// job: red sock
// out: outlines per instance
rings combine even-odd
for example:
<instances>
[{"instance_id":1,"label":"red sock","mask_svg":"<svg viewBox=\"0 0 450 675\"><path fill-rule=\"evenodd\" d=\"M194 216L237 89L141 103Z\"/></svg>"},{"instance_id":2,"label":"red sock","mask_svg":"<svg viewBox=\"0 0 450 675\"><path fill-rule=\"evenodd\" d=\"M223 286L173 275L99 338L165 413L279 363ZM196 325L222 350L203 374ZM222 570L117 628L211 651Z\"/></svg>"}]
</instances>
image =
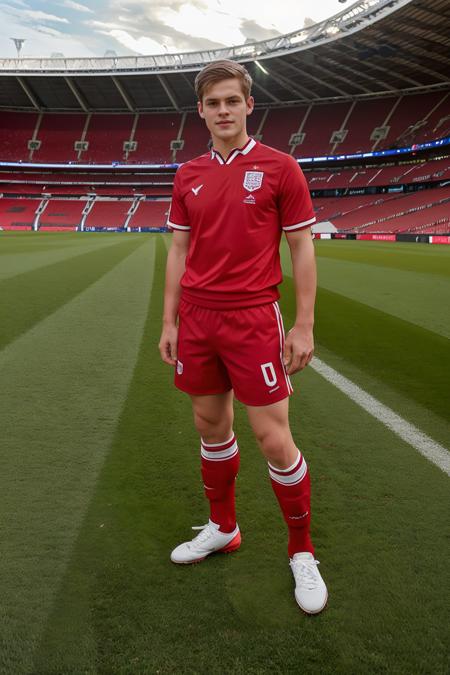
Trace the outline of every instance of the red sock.
<instances>
[{"instance_id":1,"label":"red sock","mask_svg":"<svg viewBox=\"0 0 450 675\"><path fill-rule=\"evenodd\" d=\"M289 535L288 552L290 559L296 552L311 552L314 556L314 549L310 537L310 479L306 462L300 452L294 464L286 469L279 469L268 464L272 487L278 500L285 520L288 526Z\"/></svg>"},{"instance_id":2,"label":"red sock","mask_svg":"<svg viewBox=\"0 0 450 675\"><path fill-rule=\"evenodd\" d=\"M218 525L221 532L232 532L236 526L235 497L235 480L238 473L240 460L237 442L233 433L231 438L221 444L208 444L201 440L201 469L206 495L210 503L210 520Z\"/></svg>"}]
</instances>

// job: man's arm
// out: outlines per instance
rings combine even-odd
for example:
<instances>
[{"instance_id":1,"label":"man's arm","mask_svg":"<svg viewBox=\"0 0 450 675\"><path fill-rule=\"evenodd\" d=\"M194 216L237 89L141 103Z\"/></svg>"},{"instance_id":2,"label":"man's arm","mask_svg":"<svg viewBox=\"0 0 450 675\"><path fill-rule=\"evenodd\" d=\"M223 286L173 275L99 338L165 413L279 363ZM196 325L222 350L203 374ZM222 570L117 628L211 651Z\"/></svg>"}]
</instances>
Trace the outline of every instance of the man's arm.
<instances>
[{"instance_id":1,"label":"man's arm","mask_svg":"<svg viewBox=\"0 0 450 675\"><path fill-rule=\"evenodd\" d=\"M288 376L303 369L312 359L314 352L313 328L314 324L314 309L317 279L314 246L311 234L311 229L308 227L292 233L285 232L290 249L296 298L296 320L294 326L288 333L285 344L284 359Z\"/></svg>"},{"instance_id":2,"label":"man's arm","mask_svg":"<svg viewBox=\"0 0 450 675\"><path fill-rule=\"evenodd\" d=\"M181 287L180 282L185 270L185 261L189 246L190 232L174 231L171 246L168 252L166 270L164 298L163 323L162 333L159 344L159 348L162 360L169 365L175 366L177 358L178 326L177 325L178 309L181 291Z\"/></svg>"}]
</instances>

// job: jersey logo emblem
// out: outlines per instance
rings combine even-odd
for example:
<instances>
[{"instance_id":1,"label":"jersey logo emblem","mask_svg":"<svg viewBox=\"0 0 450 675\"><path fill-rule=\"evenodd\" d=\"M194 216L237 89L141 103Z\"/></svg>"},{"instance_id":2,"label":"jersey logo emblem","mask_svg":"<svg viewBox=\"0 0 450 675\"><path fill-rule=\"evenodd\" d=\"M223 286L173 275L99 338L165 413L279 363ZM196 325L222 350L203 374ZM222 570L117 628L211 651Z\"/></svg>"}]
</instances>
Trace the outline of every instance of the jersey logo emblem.
<instances>
[{"instance_id":1,"label":"jersey logo emblem","mask_svg":"<svg viewBox=\"0 0 450 675\"><path fill-rule=\"evenodd\" d=\"M264 172L254 171L246 171L243 183L244 188L249 192L252 192L260 188L263 180Z\"/></svg>"},{"instance_id":2,"label":"jersey logo emblem","mask_svg":"<svg viewBox=\"0 0 450 675\"><path fill-rule=\"evenodd\" d=\"M195 188L191 188L195 196L197 196L199 192L203 186L203 184L202 184Z\"/></svg>"}]
</instances>

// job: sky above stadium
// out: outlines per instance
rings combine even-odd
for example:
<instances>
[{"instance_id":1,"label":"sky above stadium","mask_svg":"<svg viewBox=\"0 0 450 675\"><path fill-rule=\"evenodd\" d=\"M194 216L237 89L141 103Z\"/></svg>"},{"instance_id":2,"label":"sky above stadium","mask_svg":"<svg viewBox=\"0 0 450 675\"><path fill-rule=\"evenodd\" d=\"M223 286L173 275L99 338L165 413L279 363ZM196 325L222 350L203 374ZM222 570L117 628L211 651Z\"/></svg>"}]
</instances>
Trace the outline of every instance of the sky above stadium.
<instances>
[{"instance_id":1,"label":"sky above stadium","mask_svg":"<svg viewBox=\"0 0 450 675\"><path fill-rule=\"evenodd\" d=\"M156 54L218 48L266 39L302 28L305 24L316 23L346 8L336 0L208 0L78 0L0 0L0 57L17 57L16 47L10 38L25 39L21 53L22 57L46 57L62 53L65 57L84 56L104 56L107 51L114 51L117 55Z\"/></svg>"}]
</instances>

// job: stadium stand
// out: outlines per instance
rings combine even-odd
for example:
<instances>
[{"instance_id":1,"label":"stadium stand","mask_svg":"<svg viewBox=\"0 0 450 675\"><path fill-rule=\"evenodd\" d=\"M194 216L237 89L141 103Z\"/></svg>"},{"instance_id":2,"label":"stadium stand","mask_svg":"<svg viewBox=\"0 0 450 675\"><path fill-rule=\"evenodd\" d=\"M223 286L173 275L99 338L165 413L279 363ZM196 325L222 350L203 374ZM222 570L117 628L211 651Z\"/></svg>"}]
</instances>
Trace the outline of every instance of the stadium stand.
<instances>
[{"instance_id":1,"label":"stadium stand","mask_svg":"<svg viewBox=\"0 0 450 675\"><path fill-rule=\"evenodd\" d=\"M132 229L154 227L164 227L166 224L171 201L167 200L165 201L140 201L137 209L131 218L127 226Z\"/></svg>"},{"instance_id":2,"label":"stadium stand","mask_svg":"<svg viewBox=\"0 0 450 675\"><path fill-rule=\"evenodd\" d=\"M128 199L122 200L95 200L91 209L88 214L84 225L85 227L108 228L108 227L123 228L125 225L127 214L132 204L132 200Z\"/></svg>"},{"instance_id":3,"label":"stadium stand","mask_svg":"<svg viewBox=\"0 0 450 675\"><path fill-rule=\"evenodd\" d=\"M443 20L427 21L427 31L416 30L423 18L423 0L375 0L369 3L361 1L323 23L257 46L265 67L255 58L252 44L226 50L151 57L135 57L132 69L126 58L65 60L63 69L48 75L49 61L36 59L14 65L15 59L0 61L0 84L5 94L0 99L0 162L16 162L16 167L0 166L0 227L75 227L83 223L87 227L145 228L155 223L164 225L173 183L174 167L141 166L181 163L207 151L209 135L195 108L194 79L200 67L214 57L232 57L244 62L252 75L257 106L248 120L248 132L259 140L306 162L302 164L319 218L347 232L402 230L443 232L448 230L446 182L450 179L449 135L450 131L450 90L446 52L449 40ZM402 154L371 158L371 152L399 148ZM446 11L445 0L436 0L436 16ZM419 143L431 141L435 149L416 151ZM362 153L360 158L342 158L353 153ZM43 168L45 164L63 165ZM23 166L30 161L34 168Z\"/></svg>"},{"instance_id":4,"label":"stadium stand","mask_svg":"<svg viewBox=\"0 0 450 675\"><path fill-rule=\"evenodd\" d=\"M86 204L86 200L78 199L74 199L70 200L66 199L50 199L39 220L39 228L64 227L69 227L74 228L79 226L82 216L82 212Z\"/></svg>"},{"instance_id":5,"label":"stadium stand","mask_svg":"<svg viewBox=\"0 0 450 675\"><path fill-rule=\"evenodd\" d=\"M91 115L46 113L41 116L31 113L16 113L0 112L0 161L73 162L96 164L119 162L138 163L171 163L175 160L170 143L180 138L185 145L175 153L176 162L184 162L207 151L209 136L203 122L197 113L136 114L103 114L95 113ZM438 93L361 101L255 110L249 118L249 130L267 144L298 157L305 157L360 152L416 143L443 136L450 128L450 102L448 93ZM373 130L385 124L390 128L387 138L379 142L372 139ZM88 143L87 150L74 150L76 140ZM290 146L291 135L304 134L302 141ZM27 143L34 139L41 143L38 149L30 150ZM125 151L124 142L136 142L136 150ZM343 141L332 139L335 132L343 132Z\"/></svg>"},{"instance_id":6,"label":"stadium stand","mask_svg":"<svg viewBox=\"0 0 450 675\"><path fill-rule=\"evenodd\" d=\"M67 162L78 160L78 152L74 149L75 142L81 139L86 121L88 116L77 114L52 114L43 116L37 131L37 137L41 143L40 147L32 152L31 157L26 158L40 163L55 162L60 162L63 156Z\"/></svg>"},{"instance_id":7,"label":"stadium stand","mask_svg":"<svg viewBox=\"0 0 450 675\"><path fill-rule=\"evenodd\" d=\"M177 113L154 114L140 114L137 123L136 129L133 140L137 143L136 150L130 153L128 158L130 162L138 162L164 163L171 160L170 145L171 141L177 139L181 121L181 115Z\"/></svg>"},{"instance_id":8,"label":"stadium stand","mask_svg":"<svg viewBox=\"0 0 450 675\"><path fill-rule=\"evenodd\" d=\"M43 200L37 199L14 199L2 198L0 201L0 227L18 228L19 229L23 228L30 229L36 217L36 211Z\"/></svg>"}]
</instances>

